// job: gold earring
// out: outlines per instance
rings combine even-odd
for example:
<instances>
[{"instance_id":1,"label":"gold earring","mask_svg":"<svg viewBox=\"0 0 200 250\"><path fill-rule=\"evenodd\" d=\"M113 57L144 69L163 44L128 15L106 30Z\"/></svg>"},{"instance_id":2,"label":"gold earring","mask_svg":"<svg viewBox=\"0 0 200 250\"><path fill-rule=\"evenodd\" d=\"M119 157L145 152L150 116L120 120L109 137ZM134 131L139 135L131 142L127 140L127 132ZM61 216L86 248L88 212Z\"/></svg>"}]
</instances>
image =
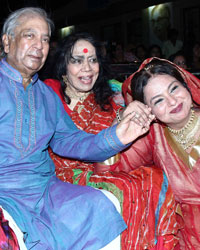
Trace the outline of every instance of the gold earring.
<instances>
[{"instance_id":1,"label":"gold earring","mask_svg":"<svg viewBox=\"0 0 200 250\"><path fill-rule=\"evenodd\" d=\"M66 85L67 85L68 81L67 75L62 75L63 80Z\"/></svg>"}]
</instances>

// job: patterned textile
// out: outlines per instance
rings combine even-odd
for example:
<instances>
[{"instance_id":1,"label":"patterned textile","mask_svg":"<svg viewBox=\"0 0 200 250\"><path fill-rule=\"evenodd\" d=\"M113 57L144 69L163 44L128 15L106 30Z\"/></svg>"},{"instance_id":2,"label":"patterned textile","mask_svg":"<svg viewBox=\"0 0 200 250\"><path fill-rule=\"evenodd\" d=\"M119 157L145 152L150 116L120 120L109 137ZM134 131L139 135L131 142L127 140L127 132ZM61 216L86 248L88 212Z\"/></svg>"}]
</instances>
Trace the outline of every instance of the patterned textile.
<instances>
[{"instance_id":1,"label":"patterned textile","mask_svg":"<svg viewBox=\"0 0 200 250\"><path fill-rule=\"evenodd\" d=\"M90 161L103 161L122 150L125 146L120 141L116 134L116 126L102 131L97 135L84 133L84 131L78 130L70 118L66 113L59 98L52 89L39 80L37 74L33 75L30 84L24 90L22 75L2 58L0 65L0 159L0 205L11 217L23 234L27 249L40 250L46 249L51 250L75 249L98 250L120 235L126 228L126 224L111 201L100 191L88 186L73 185L69 183L64 183L55 176L55 166L48 153L49 145L55 151L66 157L84 159Z\"/></svg>"},{"instance_id":2,"label":"patterned textile","mask_svg":"<svg viewBox=\"0 0 200 250\"><path fill-rule=\"evenodd\" d=\"M123 217L128 227L121 235L121 250L140 250L152 248L161 250L163 249L172 250L177 242L177 238L173 235L177 233L178 227L176 222L175 207L175 201L166 177L160 169L142 167L130 173L106 171L105 173L94 174L94 165L92 164L60 157L56 155L49 148L50 155L56 166L56 174L63 181L82 185L86 185L101 189L107 190L113 193L120 201ZM103 112L98 105L95 104L94 95L91 93L83 103L78 103L73 111L69 114L77 127L91 133L96 133L106 127L110 126L116 115L116 109L121 108L112 102L114 110L109 112ZM60 83L55 80L49 79L45 81L47 85L51 86L54 90L61 98L66 111L69 109L67 105L64 101L60 89ZM153 248L157 243L160 245L159 236L163 236L163 240L162 247L158 248Z\"/></svg>"},{"instance_id":3,"label":"patterned textile","mask_svg":"<svg viewBox=\"0 0 200 250\"><path fill-rule=\"evenodd\" d=\"M177 222L181 225L177 235L179 238L179 243L176 249L187 250L195 250L200 249L200 185L199 181L200 177L200 139L197 140L190 153L187 153L178 146L169 136L168 130L162 125L158 123L154 123L151 127L150 131L147 136L145 136L130 147L131 148L121 155L121 161L118 167L118 171L126 171L128 172L140 166L141 164L146 165L153 163L164 171L169 181L172 190L174 194L177 208ZM190 73L174 64L170 62L168 62L178 69L191 91L194 102L200 103L200 80ZM134 74L132 74L124 83L123 87L122 87L127 105L131 100L130 83ZM153 59L151 57L143 62L139 69L140 70L149 62ZM189 163L188 159L192 158L192 168Z\"/></svg>"},{"instance_id":4,"label":"patterned textile","mask_svg":"<svg viewBox=\"0 0 200 250\"><path fill-rule=\"evenodd\" d=\"M15 234L9 225L7 220L5 219L3 213L3 211L0 207L0 249L3 250L20 250L18 243L18 242L17 238Z\"/></svg>"}]
</instances>

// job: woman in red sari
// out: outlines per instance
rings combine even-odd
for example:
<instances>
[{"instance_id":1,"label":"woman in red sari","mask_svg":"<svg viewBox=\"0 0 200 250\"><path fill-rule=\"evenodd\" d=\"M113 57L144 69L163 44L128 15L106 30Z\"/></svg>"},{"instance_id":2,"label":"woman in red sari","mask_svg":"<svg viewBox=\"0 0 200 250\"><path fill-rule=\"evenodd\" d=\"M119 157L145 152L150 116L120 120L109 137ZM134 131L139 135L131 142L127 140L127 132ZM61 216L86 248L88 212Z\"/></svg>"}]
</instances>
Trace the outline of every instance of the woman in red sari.
<instances>
[{"instance_id":1,"label":"woman in red sari","mask_svg":"<svg viewBox=\"0 0 200 250\"><path fill-rule=\"evenodd\" d=\"M116 163L120 155L110 158L106 162L97 164L83 162L76 160L62 158L54 153L49 149L52 158L56 166L56 174L63 181L81 185L86 185L110 191L117 197L120 202L123 217L128 226L121 236L121 250L137 250L150 249L155 247L159 247L161 234L165 249L172 250L178 239L174 236L178 229L175 212L175 201L172 192L165 175L160 169L153 168L145 168L141 167L132 174L127 173L122 171L118 173L112 171L116 168ZM51 71L57 73L49 79L45 79L45 83L51 87L58 95L61 99L66 111L78 128L91 133L97 133L103 129L112 125L115 120L117 113L122 107L116 103L117 98L110 88L108 81L109 77L105 62L101 56L101 47L95 39L90 34L84 33L75 33L65 38L58 47L55 56L55 68ZM99 167L103 170L105 166L109 169L104 173L94 174L95 167ZM145 105L140 106L134 104L136 110L143 110L147 109Z\"/></svg>"},{"instance_id":2,"label":"woman in red sari","mask_svg":"<svg viewBox=\"0 0 200 250\"><path fill-rule=\"evenodd\" d=\"M178 231L179 243L176 249L187 250L191 249L194 250L200 249L200 152L200 92L200 80L185 70L174 64L166 60L155 58L149 58L140 67L138 71L129 77L124 83L123 90L127 104L134 99L148 105L157 119L152 125L149 132L138 140L127 150L121 154L121 160L116 171L124 171L129 173L141 165L145 165L154 164L165 172L174 194L180 218L184 223L182 228Z\"/></svg>"}]
</instances>

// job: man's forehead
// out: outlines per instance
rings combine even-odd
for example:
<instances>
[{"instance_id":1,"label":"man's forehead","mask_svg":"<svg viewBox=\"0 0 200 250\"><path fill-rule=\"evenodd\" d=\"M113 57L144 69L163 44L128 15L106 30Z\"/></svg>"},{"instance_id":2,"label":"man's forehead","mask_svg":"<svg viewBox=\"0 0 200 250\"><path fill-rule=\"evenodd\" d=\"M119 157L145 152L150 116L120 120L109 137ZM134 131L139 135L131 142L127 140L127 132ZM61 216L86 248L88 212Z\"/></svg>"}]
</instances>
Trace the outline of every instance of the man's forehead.
<instances>
[{"instance_id":1,"label":"man's forehead","mask_svg":"<svg viewBox=\"0 0 200 250\"><path fill-rule=\"evenodd\" d=\"M45 19L37 15L32 15L28 14L30 15L25 15L21 16L18 20L18 24L15 29L16 32L20 32L24 30L28 30L33 31L39 29L41 30L42 28L45 29L45 33L48 33L45 35L49 35L49 28L48 24Z\"/></svg>"}]
</instances>

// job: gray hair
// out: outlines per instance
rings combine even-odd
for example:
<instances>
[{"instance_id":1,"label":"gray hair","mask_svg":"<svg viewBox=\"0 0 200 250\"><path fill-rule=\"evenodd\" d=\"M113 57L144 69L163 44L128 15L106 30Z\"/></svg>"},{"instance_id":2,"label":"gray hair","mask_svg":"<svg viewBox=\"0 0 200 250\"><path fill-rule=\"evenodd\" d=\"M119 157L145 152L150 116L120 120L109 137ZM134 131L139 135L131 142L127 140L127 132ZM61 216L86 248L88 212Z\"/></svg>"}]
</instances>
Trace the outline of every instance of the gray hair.
<instances>
[{"instance_id":1,"label":"gray hair","mask_svg":"<svg viewBox=\"0 0 200 250\"><path fill-rule=\"evenodd\" d=\"M5 34L14 38L15 34L15 30L18 25L20 25L20 20L19 22L20 17L24 16L35 15L33 16L38 16L42 18L47 22L49 29L49 33L50 37L54 29L54 24L52 20L49 17L47 13L44 9L37 7L23 7L25 8L21 8L11 13L5 21L2 30L2 36ZM0 48L0 59L4 57L6 55L3 48L3 43L1 43Z\"/></svg>"},{"instance_id":2,"label":"gray hair","mask_svg":"<svg viewBox=\"0 0 200 250\"><path fill-rule=\"evenodd\" d=\"M20 9L19 9L11 13L5 21L2 30L2 36L5 34L13 37L14 39L15 33L15 29L19 24L20 26L19 18L23 16L33 15L42 17L47 23L49 28L49 34L51 37L51 34L54 28L54 24L52 20L48 17L47 13L44 9L37 7L25 7Z\"/></svg>"}]
</instances>

